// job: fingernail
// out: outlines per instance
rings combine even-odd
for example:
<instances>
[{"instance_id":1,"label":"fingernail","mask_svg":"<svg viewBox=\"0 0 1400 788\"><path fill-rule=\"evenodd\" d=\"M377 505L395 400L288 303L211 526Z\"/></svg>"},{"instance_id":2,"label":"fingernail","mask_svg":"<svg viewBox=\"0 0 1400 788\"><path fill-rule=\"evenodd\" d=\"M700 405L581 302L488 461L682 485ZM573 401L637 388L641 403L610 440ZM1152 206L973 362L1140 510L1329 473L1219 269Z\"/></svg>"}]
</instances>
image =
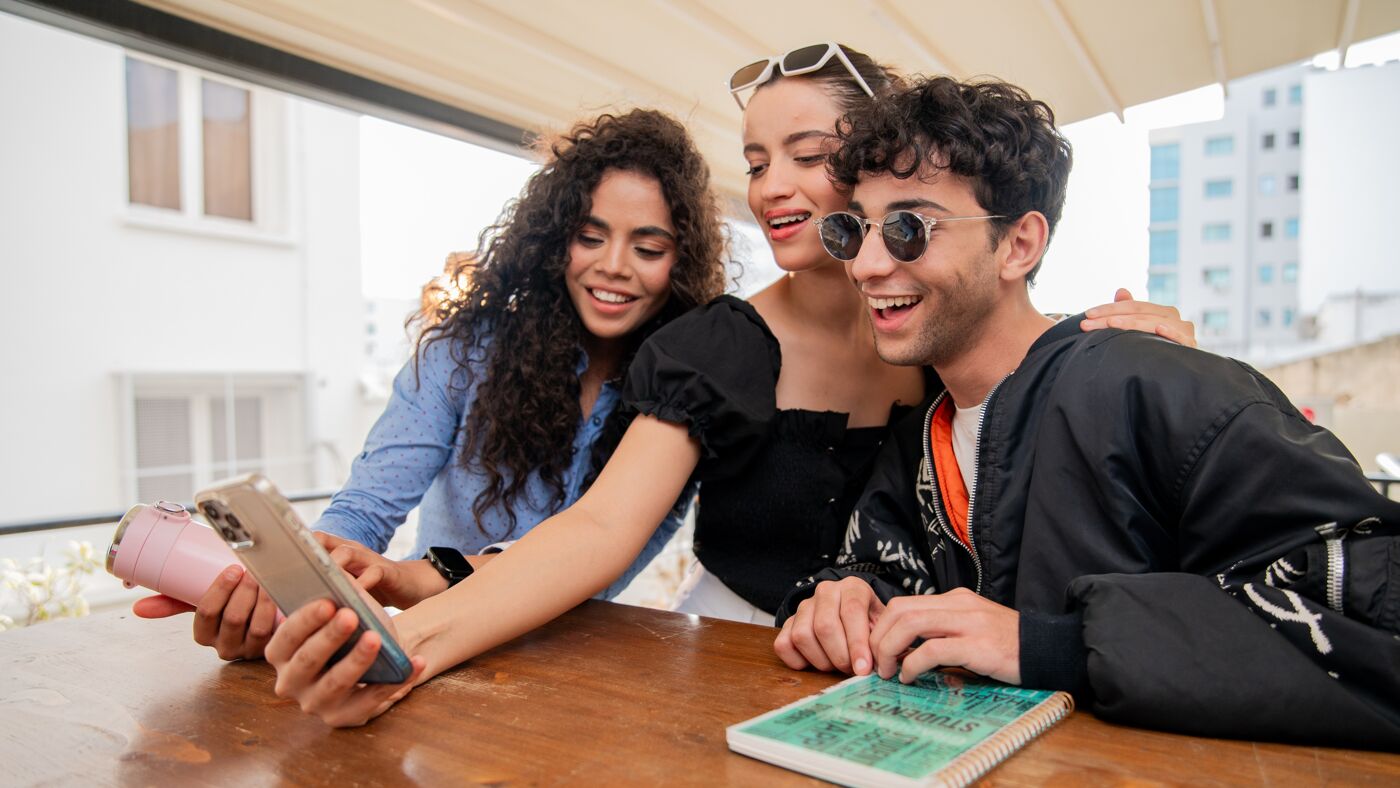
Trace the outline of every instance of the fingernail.
<instances>
[{"instance_id":1,"label":"fingernail","mask_svg":"<svg viewBox=\"0 0 1400 788\"><path fill-rule=\"evenodd\" d=\"M238 580L242 572L242 568L234 564L234 566L227 567L223 573L223 578L230 581Z\"/></svg>"},{"instance_id":2,"label":"fingernail","mask_svg":"<svg viewBox=\"0 0 1400 788\"><path fill-rule=\"evenodd\" d=\"M855 661L855 672L862 675L868 672L869 664L867 660L862 658Z\"/></svg>"}]
</instances>

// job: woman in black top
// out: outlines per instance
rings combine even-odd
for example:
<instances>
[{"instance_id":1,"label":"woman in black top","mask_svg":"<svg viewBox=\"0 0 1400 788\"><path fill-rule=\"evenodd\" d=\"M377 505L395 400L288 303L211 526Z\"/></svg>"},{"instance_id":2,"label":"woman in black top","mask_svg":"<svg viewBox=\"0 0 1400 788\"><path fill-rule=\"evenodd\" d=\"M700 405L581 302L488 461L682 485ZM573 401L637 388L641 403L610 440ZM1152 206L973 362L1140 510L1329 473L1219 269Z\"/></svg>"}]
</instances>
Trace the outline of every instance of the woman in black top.
<instances>
[{"instance_id":1,"label":"woman in black top","mask_svg":"<svg viewBox=\"0 0 1400 788\"><path fill-rule=\"evenodd\" d=\"M789 587L834 557L850 510L894 408L922 400L925 387L921 369L886 365L875 353L863 299L850 283L841 264L824 253L811 219L846 207L846 197L828 181L824 165L837 119L892 83L891 74L863 55L822 44L829 54L823 65L799 76L782 76L777 68L740 69L762 78L744 116L744 153L750 164L749 208L766 227L776 261L789 274L746 303L725 296L657 331L638 351L624 388L623 407L638 413L588 493L454 587L421 600L394 619L399 642L414 659L415 677L403 686L356 686L355 680L373 659L378 640L367 634L350 656L321 669L347 634L322 605L295 611L274 637L265 654L278 670L278 692L335 726L360 724L391 706L415 684L548 621L602 589L625 570L693 476L702 483L696 549L707 570L747 609L750 620L770 615ZM430 588L437 572L421 562L391 562L346 544L334 553L353 573L375 578L375 596L404 599L403 588ZM1158 307L1126 301L1106 308L1117 317L1086 321L1085 329L1120 324L1177 337L1191 328Z\"/></svg>"}]
</instances>

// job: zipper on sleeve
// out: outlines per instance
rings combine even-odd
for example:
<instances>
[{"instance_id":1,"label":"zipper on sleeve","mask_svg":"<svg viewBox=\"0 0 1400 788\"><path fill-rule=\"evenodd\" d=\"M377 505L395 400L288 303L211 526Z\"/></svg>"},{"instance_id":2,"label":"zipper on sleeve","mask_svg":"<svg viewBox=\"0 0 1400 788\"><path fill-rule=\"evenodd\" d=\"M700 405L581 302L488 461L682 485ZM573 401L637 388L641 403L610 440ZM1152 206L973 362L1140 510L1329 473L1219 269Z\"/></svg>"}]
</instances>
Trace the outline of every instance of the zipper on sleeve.
<instances>
[{"instance_id":1,"label":"zipper on sleeve","mask_svg":"<svg viewBox=\"0 0 1400 788\"><path fill-rule=\"evenodd\" d=\"M1344 588L1346 567L1344 539L1347 531L1334 522L1316 527L1317 533L1324 538L1327 555L1326 560L1326 586L1327 606L1339 614L1343 614Z\"/></svg>"}]
</instances>

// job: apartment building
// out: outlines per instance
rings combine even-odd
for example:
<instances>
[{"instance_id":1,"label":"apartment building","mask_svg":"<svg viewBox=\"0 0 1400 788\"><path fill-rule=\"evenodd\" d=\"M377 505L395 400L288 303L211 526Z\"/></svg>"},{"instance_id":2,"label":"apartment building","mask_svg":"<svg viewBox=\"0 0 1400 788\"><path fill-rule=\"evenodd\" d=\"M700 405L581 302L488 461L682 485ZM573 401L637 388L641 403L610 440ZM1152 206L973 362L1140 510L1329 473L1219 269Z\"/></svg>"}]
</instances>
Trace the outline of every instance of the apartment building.
<instances>
[{"instance_id":1,"label":"apartment building","mask_svg":"<svg viewBox=\"0 0 1400 788\"><path fill-rule=\"evenodd\" d=\"M1149 247L1149 299L1176 305L1197 324L1202 347L1238 357L1291 345L1300 341L1299 297L1302 170L1304 148L1305 67L1299 66L1268 72L1231 83L1221 120L1153 131L1150 136L1151 160Z\"/></svg>"}]
</instances>

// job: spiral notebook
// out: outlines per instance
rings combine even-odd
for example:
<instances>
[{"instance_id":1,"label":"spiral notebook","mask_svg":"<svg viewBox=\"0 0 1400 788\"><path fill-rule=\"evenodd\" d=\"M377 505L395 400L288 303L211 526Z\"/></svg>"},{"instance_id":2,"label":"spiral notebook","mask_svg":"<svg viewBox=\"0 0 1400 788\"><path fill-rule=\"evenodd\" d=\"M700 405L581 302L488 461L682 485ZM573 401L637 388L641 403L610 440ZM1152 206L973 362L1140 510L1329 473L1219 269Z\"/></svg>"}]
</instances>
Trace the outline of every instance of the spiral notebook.
<instances>
[{"instance_id":1,"label":"spiral notebook","mask_svg":"<svg viewBox=\"0 0 1400 788\"><path fill-rule=\"evenodd\" d=\"M1073 700L1068 693L1026 689L954 673L928 672L911 685L873 675L850 678L819 693L726 729L730 749L780 766L834 782L856 786L968 785L1073 711Z\"/></svg>"}]
</instances>

